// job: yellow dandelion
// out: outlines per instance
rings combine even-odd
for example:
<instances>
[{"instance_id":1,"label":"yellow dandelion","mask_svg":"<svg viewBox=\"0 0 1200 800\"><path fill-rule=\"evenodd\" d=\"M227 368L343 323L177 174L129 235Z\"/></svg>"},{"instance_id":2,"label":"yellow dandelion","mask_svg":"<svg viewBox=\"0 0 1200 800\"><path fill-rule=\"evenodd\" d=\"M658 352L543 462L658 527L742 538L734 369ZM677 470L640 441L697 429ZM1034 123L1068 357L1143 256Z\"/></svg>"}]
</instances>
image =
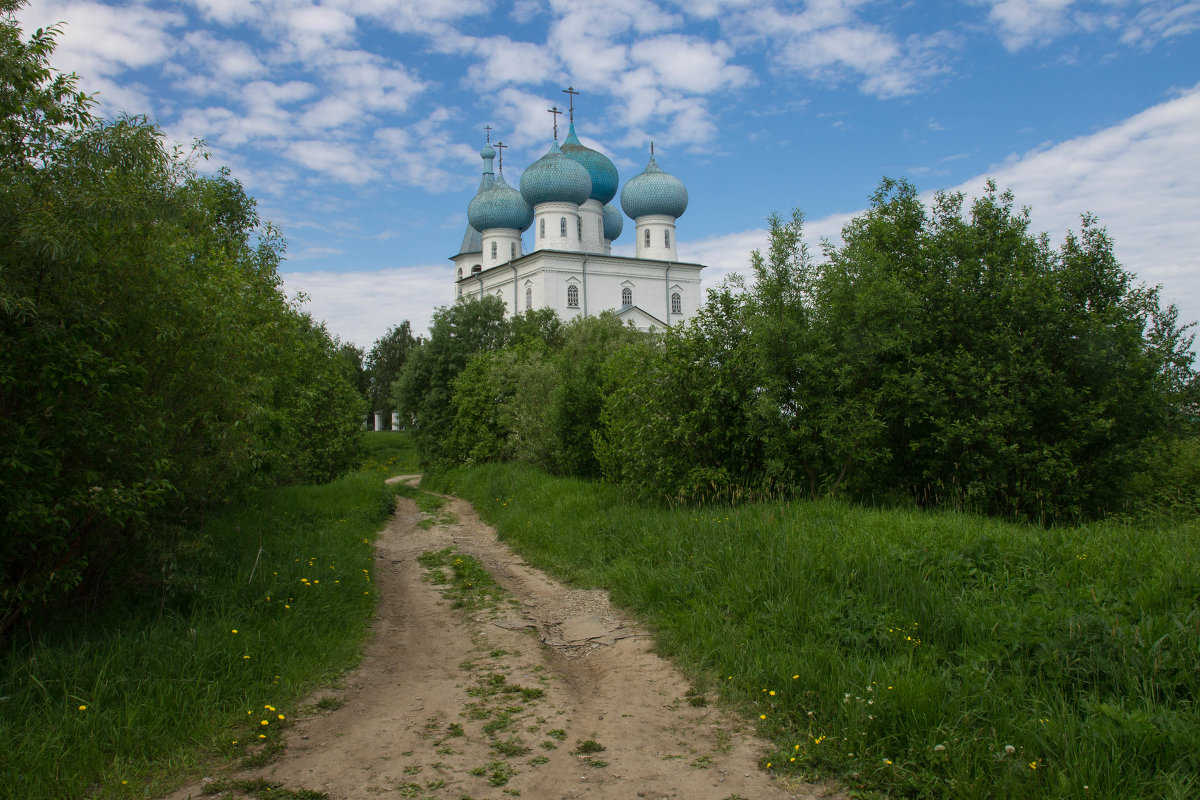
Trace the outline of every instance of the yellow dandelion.
<instances>
[{"instance_id":1,"label":"yellow dandelion","mask_svg":"<svg viewBox=\"0 0 1200 800\"><path fill-rule=\"evenodd\" d=\"M764 714L760 714L760 718L761 720L765 720L766 719L766 715Z\"/></svg>"},{"instance_id":2,"label":"yellow dandelion","mask_svg":"<svg viewBox=\"0 0 1200 800\"><path fill-rule=\"evenodd\" d=\"M793 675L792 678L793 680L797 680L799 677L798 673L797 675Z\"/></svg>"},{"instance_id":3,"label":"yellow dandelion","mask_svg":"<svg viewBox=\"0 0 1200 800\"><path fill-rule=\"evenodd\" d=\"M1037 762L1035 760L1034 762L1030 762L1029 766L1031 770L1036 770L1037 766Z\"/></svg>"},{"instance_id":4,"label":"yellow dandelion","mask_svg":"<svg viewBox=\"0 0 1200 800\"><path fill-rule=\"evenodd\" d=\"M789 760L790 762L794 762L795 761L795 757L791 757Z\"/></svg>"},{"instance_id":5,"label":"yellow dandelion","mask_svg":"<svg viewBox=\"0 0 1200 800\"><path fill-rule=\"evenodd\" d=\"M247 655L243 655L243 660L249 660L251 656Z\"/></svg>"},{"instance_id":6,"label":"yellow dandelion","mask_svg":"<svg viewBox=\"0 0 1200 800\"><path fill-rule=\"evenodd\" d=\"M794 750L798 751L800 746L801 745L797 744L794 746Z\"/></svg>"},{"instance_id":7,"label":"yellow dandelion","mask_svg":"<svg viewBox=\"0 0 1200 800\"><path fill-rule=\"evenodd\" d=\"M86 705L79 705L78 708L79 711L84 711L88 708L87 707Z\"/></svg>"},{"instance_id":8,"label":"yellow dandelion","mask_svg":"<svg viewBox=\"0 0 1200 800\"><path fill-rule=\"evenodd\" d=\"M269 724L269 720L264 719L260 721L261 725L265 726Z\"/></svg>"},{"instance_id":9,"label":"yellow dandelion","mask_svg":"<svg viewBox=\"0 0 1200 800\"><path fill-rule=\"evenodd\" d=\"M233 634L237 634L238 632L238 630L236 629L232 629L231 632Z\"/></svg>"},{"instance_id":10,"label":"yellow dandelion","mask_svg":"<svg viewBox=\"0 0 1200 800\"><path fill-rule=\"evenodd\" d=\"M258 738L263 739L265 739L267 735L263 734L259 734Z\"/></svg>"},{"instance_id":11,"label":"yellow dandelion","mask_svg":"<svg viewBox=\"0 0 1200 800\"><path fill-rule=\"evenodd\" d=\"M277 715L279 720L285 720L285 716L281 714L279 714Z\"/></svg>"},{"instance_id":12,"label":"yellow dandelion","mask_svg":"<svg viewBox=\"0 0 1200 800\"><path fill-rule=\"evenodd\" d=\"M890 760L885 759L885 762L883 762L887 765L891 765L894 763Z\"/></svg>"},{"instance_id":13,"label":"yellow dandelion","mask_svg":"<svg viewBox=\"0 0 1200 800\"><path fill-rule=\"evenodd\" d=\"M769 692L770 697L771 696L775 696L776 694L777 693L773 690Z\"/></svg>"},{"instance_id":14,"label":"yellow dandelion","mask_svg":"<svg viewBox=\"0 0 1200 800\"><path fill-rule=\"evenodd\" d=\"M770 769L772 765L772 762L768 762L766 765L766 769Z\"/></svg>"}]
</instances>

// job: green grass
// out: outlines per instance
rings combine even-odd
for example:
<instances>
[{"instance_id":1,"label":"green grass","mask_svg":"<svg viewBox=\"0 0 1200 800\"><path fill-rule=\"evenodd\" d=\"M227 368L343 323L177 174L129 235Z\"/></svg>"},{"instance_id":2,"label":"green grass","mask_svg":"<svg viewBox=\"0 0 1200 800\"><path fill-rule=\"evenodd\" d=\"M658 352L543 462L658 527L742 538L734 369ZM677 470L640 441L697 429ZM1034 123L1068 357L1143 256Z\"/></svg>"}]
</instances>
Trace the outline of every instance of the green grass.
<instances>
[{"instance_id":1,"label":"green grass","mask_svg":"<svg viewBox=\"0 0 1200 800\"><path fill-rule=\"evenodd\" d=\"M427 487L465 496L527 560L577 585L602 587L654 627L660 649L683 663L697 692L714 691L746 713L777 746L762 762L774 771L841 777L852 789L880 796L923 798L1196 798L1200 788L1200 523L1141 528L1112 524L1046 530L961 514L871 510L831 501L751 504L733 508L662 508L630 504L614 486L555 478L520 467L489 466L427 477Z\"/></svg>"},{"instance_id":2,"label":"green grass","mask_svg":"<svg viewBox=\"0 0 1200 800\"><path fill-rule=\"evenodd\" d=\"M420 472L418 452L412 434L406 431L369 431L361 433L361 444L366 456L363 469L382 472L388 475L415 474Z\"/></svg>"},{"instance_id":3,"label":"green grass","mask_svg":"<svg viewBox=\"0 0 1200 800\"><path fill-rule=\"evenodd\" d=\"M374 538L395 503L381 464L390 460L393 473L403 471L406 446L401 433L374 450L384 461L322 486L300 486L262 492L208 520L203 529L205 544L175 581L183 590L149 607L115 603L99 612L64 621L57 629L34 640L13 637L0 656L0 798L127 798L153 796L216 762L264 764L282 751L282 730L290 725L302 696L356 664L376 596L371 577ZM381 434L367 434L364 438L382 443Z\"/></svg>"}]
</instances>

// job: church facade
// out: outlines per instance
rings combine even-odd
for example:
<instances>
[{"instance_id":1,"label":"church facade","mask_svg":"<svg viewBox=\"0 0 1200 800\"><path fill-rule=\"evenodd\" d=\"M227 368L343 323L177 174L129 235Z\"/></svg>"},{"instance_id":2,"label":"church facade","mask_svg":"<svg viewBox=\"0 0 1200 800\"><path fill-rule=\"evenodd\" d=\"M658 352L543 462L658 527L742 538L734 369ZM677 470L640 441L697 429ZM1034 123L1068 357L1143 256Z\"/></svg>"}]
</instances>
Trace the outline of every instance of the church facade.
<instances>
[{"instance_id":1,"label":"church facade","mask_svg":"<svg viewBox=\"0 0 1200 800\"><path fill-rule=\"evenodd\" d=\"M612 243L624 232L624 218L613 204L620 179L611 159L579 142L572 120L567 138L560 147L557 135L548 152L522 172L518 190L504 181L502 156L498 173L492 168L497 152L488 142L480 152L484 167L478 191L468 206L468 225L458 253L453 256L456 297L467 298L494 295L504 301L508 316L534 309L552 308L564 321L609 310L643 330L673 326L693 316L701 303L700 265L677 260L676 222L686 209L689 197L683 183L657 166L652 149L647 169L627 181L620 193L621 208L634 223L635 257L612 255ZM532 245L526 250L523 235L529 231Z\"/></svg>"}]
</instances>

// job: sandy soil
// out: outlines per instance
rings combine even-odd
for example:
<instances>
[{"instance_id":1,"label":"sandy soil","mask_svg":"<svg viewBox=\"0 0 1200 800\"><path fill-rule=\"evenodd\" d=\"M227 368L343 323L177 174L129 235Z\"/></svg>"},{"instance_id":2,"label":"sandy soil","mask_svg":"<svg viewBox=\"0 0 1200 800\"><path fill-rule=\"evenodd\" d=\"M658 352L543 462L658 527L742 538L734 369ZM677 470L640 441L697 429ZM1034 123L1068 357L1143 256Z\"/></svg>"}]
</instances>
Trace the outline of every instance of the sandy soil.
<instances>
[{"instance_id":1,"label":"sandy soil","mask_svg":"<svg viewBox=\"0 0 1200 800\"><path fill-rule=\"evenodd\" d=\"M710 704L692 705L688 683L668 662L654 654L646 631L610 604L604 592L569 589L526 564L501 543L466 502L450 498L432 527L412 501L400 498L397 511L377 542L375 578L379 593L377 615L360 668L344 677L340 688L316 693L309 702L334 697L335 711L314 711L288 731L286 753L268 766L224 777L227 781L262 777L288 788L321 791L338 800L414 797L454 800L494 798L642 798L727 799L846 797L830 786L786 785L757 766L767 747L746 724ZM423 553L452 547L479 560L510 597L473 613L453 608L416 559ZM200 797L205 783L196 783L170 795L169 800ZM579 745L590 740L605 748L594 753Z\"/></svg>"}]
</instances>

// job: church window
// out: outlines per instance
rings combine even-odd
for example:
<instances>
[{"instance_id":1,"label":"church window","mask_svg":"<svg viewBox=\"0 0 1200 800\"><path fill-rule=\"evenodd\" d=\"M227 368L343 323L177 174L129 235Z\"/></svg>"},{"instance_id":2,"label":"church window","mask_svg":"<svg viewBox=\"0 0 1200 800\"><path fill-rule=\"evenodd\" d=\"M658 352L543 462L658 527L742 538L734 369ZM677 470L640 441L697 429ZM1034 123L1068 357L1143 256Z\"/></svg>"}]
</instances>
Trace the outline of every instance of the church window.
<instances>
[{"instance_id":1,"label":"church window","mask_svg":"<svg viewBox=\"0 0 1200 800\"><path fill-rule=\"evenodd\" d=\"M622 289L621 298L622 302L622 306L627 306L632 305L632 292L630 288L627 287Z\"/></svg>"},{"instance_id":2,"label":"church window","mask_svg":"<svg viewBox=\"0 0 1200 800\"><path fill-rule=\"evenodd\" d=\"M477 264L472 266L471 271L473 275L481 272L481 265Z\"/></svg>"},{"instance_id":3,"label":"church window","mask_svg":"<svg viewBox=\"0 0 1200 800\"><path fill-rule=\"evenodd\" d=\"M579 295L578 286L570 285L567 290L567 306L571 308L575 308L579 307Z\"/></svg>"},{"instance_id":4,"label":"church window","mask_svg":"<svg viewBox=\"0 0 1200 800\"><path fill-rule=\"evenodd\" d=\"M581 218L577 218L577 236L580 241L582 240L582 223Z\"/></svg>"},{"instance_id":5,"label":"church window","mask_svg":"<svg viewBox=\"0 0 1200 800\"><path fill-rule=\"evenodd\" d=\"M545 220L543 217L539 222L539 238L545 239Z\"/></svg>"},{"instance_id":6,"label":"church window","mask_svg":"<svg viewBox=\"0 0 1200 800\"><path fill-rule=\"evenodd\" d=\"M510 243L510 259L516 259L517 255L516 250L516 243Z\"/></svg>"},{"instance_id":7,"label":"church window","mask_svg":"<svg viewBox=\"0 0 1200 800\"><path fill-rule=\"evenodd\" d=\"M651 243L651 233L649 229L644 230L644 244L646 248L650 247Z\"/></svg>"},{"instance_id":8,"label":"church window","mask_svg":"<svg viewBox=\"0 0 1200 800\"><path fill-rule=\"evenodd\" d=\"M676 292L671 294L671 312L674 314L678 314L682 313L681 295L677 292Z\"/></svg>"},{"instance_id":9,"label":"church window","mask_svg":"<svg viewBox=\"0 0 1200 800\"><path fill-rule=\"evenodd\" d=\"M531 310L532 304L532 288L527 287L525 291L525 307L526 311Z\"/></svg>"},{"instance_id":10,"label":"church window","mask_svg":"<svg viewBox=\"0 0 1200 800\"><path fill-rule=\"evenodd\" d=\"M462 268L460 266L457 270L457 277L460 281L461 280L463 276Z\"/></svg>"},{"instance_id":11,"label":"church window","mask_svg":"<svg viewBox=\"0 0 1200 800\"><path fill-rule=\"evenodd\" d=\"M497 243L493 241L491 244L491 257L494 261L497 257Z\"/></svg>"},{"instance_id":12,"label":"church window","mask_svg":"<svg viewBox=\"0 0 1200 800\"><path fill-rule=\"evenodd\" d=\"M664 240L666 248L670 248L671 242L670 230L666 229L664 232Z\"/></svg>"},{"instance_id":13,"label":"church window","mask_svg":"<svg viewBox=\"0 0 1200 800\"><path fill-rule=\"evenodd\" d=\"M560 217L560 236L564 239L567 235L567 226L565 217Z\"/></svg>"}]
</instances>

